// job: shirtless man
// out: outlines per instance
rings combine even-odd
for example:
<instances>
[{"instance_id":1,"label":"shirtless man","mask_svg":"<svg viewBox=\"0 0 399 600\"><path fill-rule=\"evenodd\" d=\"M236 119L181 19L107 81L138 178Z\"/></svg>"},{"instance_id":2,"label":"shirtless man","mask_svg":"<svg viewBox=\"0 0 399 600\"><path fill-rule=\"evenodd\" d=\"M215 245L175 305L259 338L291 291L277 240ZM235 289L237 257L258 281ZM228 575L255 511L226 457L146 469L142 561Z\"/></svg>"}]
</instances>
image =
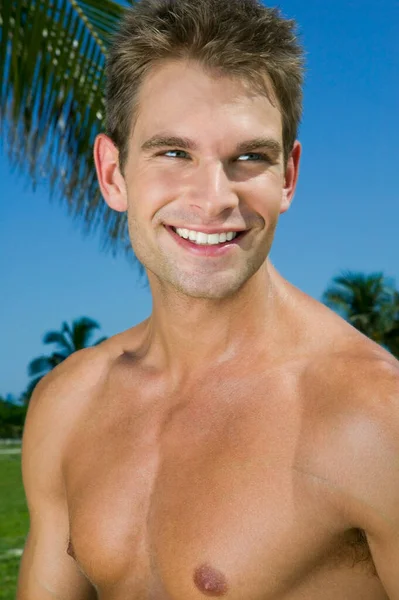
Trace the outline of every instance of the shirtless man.
<instances>
[{"instance_id":1,"label":"shirtless man","mask_svg":"<svg viewBox=\"0 0 399 600\"><path fill-rule=\"evenodd\" d=\"M132 247L148 273L154 303L151 318L98 346L74 354L41 382L31 401L23 441L23 475L31 522L20 570L17 600L200 600L209 597L243 600L399 600L399 373L397 360L329 310L284 280L267 260L279 215L287 210L295 192L301 148L295 136L300 112L301 54L292 31L293 24L251 0L173 0L174 17L167 2L145 0L131 9L109 57L108 135L100 134L95 141L95 161L102 194L111 208L127 212ZM264 91L249 76L263 65ZM191 45L193 27L197 27L196 48ZM216 40L203 52L202 47L214 35ZM176 39L187 49L178 54Z\"/></svg>"}]
</instances>

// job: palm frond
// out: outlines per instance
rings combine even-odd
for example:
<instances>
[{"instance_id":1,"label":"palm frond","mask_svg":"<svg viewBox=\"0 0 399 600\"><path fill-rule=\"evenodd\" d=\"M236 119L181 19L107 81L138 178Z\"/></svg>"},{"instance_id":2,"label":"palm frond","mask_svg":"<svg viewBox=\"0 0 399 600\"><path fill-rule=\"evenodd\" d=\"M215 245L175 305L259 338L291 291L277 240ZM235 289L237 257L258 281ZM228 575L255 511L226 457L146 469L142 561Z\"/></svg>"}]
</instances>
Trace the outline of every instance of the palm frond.
<instances>
[{"instance_id":1,"label":"palm frond","mask_svg":"<svg viewBox=\"0 0 399 600\"><path fill-rule=\"evenodd\" d=\"M38 376L44 376L47 372L51 371L54 367L65 359L65 356L60 354L56 354L49 356L42 356L32 360L28 366L28 375L31 377Z\"/></svg>"},{"instance_id":2,"label":"palm frond","mask_svg":"<svg viewBox=\"0 0 399 600\"><path fill-rule=\"evenodd\" d=\"M62 331L48 331L43 337L43 343L48 344L56 344L61 353L67 356L72 353L74 349L71 344L67 337L66 337Z\"/></svg>"},{"instance_id":3,"label":"palm frond","mask_svg":"<svg viewBox=\"0 0 399 600\"><path fill-rule=\"evenodd\" d=\"M41 356L31 361L28 367L28 375L31 377L40 374L42 375L50 370L49 359L47 356Z\"/></svg>"},{"instance_id":4,"label":"palm frond","mask_svg":"<svg viewBox=\"0 0 399 600\"><path fill-rule=\"evenodd\" d=\"M129 247L125 215L110 210L102 200L96 178L92 153L94 138L103 129L105 84L104 77L105 55L110 38L125 9L114 0L0 0L0 139L6 145L12 166L21 173L27 175L34 185L44 178L50 182L51 196L66 201L70 214L82 223L86 234L100 228L104 246L115 251Z\"/></svg>"},{"instance_id":5,"label":"palm frond","mask_svg":"<svg viewBox=\"0 0 399 600\"><path fill-rule=\"evenodd\" d=\"M386 277L381 273L374 273L368 274L346 271L333 278L332 283L324 293L322 298L324 303L339 313L350 323L360 331L379 343L383 344L387 333L392 328L396 317L398 302L396 298L398 293L395 289L393 280Z\"/></svg>"},{"instance_id":6,"label":"palm frond","mask_svg":"<svg viewBox=\"0 0 399 600\"><path fill-rule=\"evenodd\" d=\"M347 307L352 302L352 297L350 293L346 290L342 288L336 286L332 286L324 292L322 300L328 306L333 309L338 311L342 311L346 312Z\"/></svg>"},{"instance_id":7,"label":"palm frond","mask_svg":"<svg viewBox=\"0 0 399 600\"><path fill-rule=\"evenodd\" d=\"M93 334L95 329L99 329L100 325L95 321L87 317L83 317L74 321L72 325L72 336L74 351L88 347L90 344L90 339Z\"/></svg>"}]
</instances>

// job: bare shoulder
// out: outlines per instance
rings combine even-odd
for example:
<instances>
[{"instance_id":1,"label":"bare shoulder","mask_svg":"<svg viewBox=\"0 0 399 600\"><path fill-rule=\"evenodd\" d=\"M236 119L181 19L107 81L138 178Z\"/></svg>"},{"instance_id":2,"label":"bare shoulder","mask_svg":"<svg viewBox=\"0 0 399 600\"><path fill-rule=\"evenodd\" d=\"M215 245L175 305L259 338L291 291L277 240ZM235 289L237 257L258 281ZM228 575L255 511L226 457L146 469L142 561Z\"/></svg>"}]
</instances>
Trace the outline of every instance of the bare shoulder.
<instances>
[{"instance_id":1,"label":"bare shoulder","mask_svg":"<svg viewBox=\"0 0 399 600\"><path fill-rule=\"evenodd\" d=\"M40 439L40 445L47 442L53 451L59 447L61 452L62 441L67 437L69 431L73 428L81 413L105 381L113 364L124 351L127 341L133 344L139 333L140 325L137 332L135 328L114 336L97 346L84 349L74 353L54 369L39 382L32 396L28 409L24 432L23 449L27 445L35 447Z\"/></svg>"},{"instance_id":2,"label":"bare shoulder","mask_svg":"<svg viewBox=\"0 0 399 600\"><path fill-rule=\"evenodd\" d=\"M310 444L306 444L306 453L302 462L307 470L340 491L349 515L355 525L366 531L378 530L387 519L399 519L399 450L399 362L390 354L376 344L359 335L350 334L342 339L322 352L309 363L304 373L305 407L305 427Z\"/></svg>"},{"instance_id":3,"label":"bare shoulder","mask_svg":"<svg viewBox=\"0 0 399 600\"><path fill-rule=\"evenodd\" d=\"M99 347L85 349L73 354L41 380L35 389L29 404L23 435L22 446L22 471L25 488L28 498L32 495L36 496L39 491L40 478L37 473L42 474L43 480L41 487L46 491L50 480L54 483L55 489L61 490L60 469L66 439L74 424L79 417L80 411L91 391L98 383L106 370L107 360L104 350ZM40 472L37 465L41 465Z\"/></svg>"},{"instance_id":4,"label":"bare shoulder","mask_svg":"<svg viewBox=\"0 0 399 600\"><path fill-rule=\"evenodd\" d=\"M350 336L350 344L338 351L331 351L315 362L314 379L318 395L321 400L317 423L313 430L316 441L314 457L308 459L308 468L325 483L338 492L340 503L348 527L362 530L366 536L369 549L379 577L390 598L399 598L397 567L399 563L399 362L382 348L360 336Z\"/></svg>"},{"instance_id":5,"label":"bare shoulder","mask_svg":"<svg viewBox=\"0 0 399 600\"><path fill-rule=\"evenodd\" d=\"M48 425L47 421L51 421L53 428L57 422L53 420L57 415L62 416L62 421L64 425L73 414L79 405L83 403L86 396L101 379L105 372L110 359L109 353L99 346L91 348L84 349L74 353L43 378L36 387L29 404L26 423L25 427L29 429L32 423L40 419L44 427Z\"/></svg>"},{"instance_id":6,"label":"bare shoulder","mask_svg":"<svg viewBox=\"0 0 399 600\"><path fill-rule=\"evenodd\" d=\"M348 331L344 328L333 341L320 350L307 365L304 376L306 381L306 387L310 393L315 392L318 398L324 398L331 407L333 412L342 410L357 411L376 416L377 412L382 417L385 411L396 410L399 388L399 362L394 356L377 344L352 329Z\"/></svg>"},{"instance_id":7,"label":"bare shoulder","mask_svg":"<svg viewBox=\"0 0 399 600\"><path fill-rule=\"evenodd\" d=\"M342 525L347 532L360 531L362 541L365 535L375 568L389 598L399 598L399 580L397 575L399 562L399 361L384 349L360 333L322 304L301 295L305 315L302 320L306 323L307 340L312 339L311 351L303 353L300 390L300 432L297 445L296 466L313 483L318 491L329 490L328 498L335 498Z\"/></svg>"}]
</instances>

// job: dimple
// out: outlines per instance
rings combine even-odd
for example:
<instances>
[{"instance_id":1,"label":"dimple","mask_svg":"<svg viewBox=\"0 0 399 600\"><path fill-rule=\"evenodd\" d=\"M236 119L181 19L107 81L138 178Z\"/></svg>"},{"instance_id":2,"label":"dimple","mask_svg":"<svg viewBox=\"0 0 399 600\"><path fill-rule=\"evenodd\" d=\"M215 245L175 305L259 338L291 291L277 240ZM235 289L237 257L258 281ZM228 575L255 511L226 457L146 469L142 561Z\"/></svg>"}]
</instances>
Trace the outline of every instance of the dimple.
<instances>
[{"instance_id":1,"label":"dimple","mask_svg":"<svg viewBox=\"0 0 399 600\"><path fill-rule=\"evenodd\" d=\"M195 584L200 591L209 596L222 596L226 594L228 589L225 575L220 571L212 567L208 564L203 564L195 570L193 579Z\"/></svg>"}]
</instances>

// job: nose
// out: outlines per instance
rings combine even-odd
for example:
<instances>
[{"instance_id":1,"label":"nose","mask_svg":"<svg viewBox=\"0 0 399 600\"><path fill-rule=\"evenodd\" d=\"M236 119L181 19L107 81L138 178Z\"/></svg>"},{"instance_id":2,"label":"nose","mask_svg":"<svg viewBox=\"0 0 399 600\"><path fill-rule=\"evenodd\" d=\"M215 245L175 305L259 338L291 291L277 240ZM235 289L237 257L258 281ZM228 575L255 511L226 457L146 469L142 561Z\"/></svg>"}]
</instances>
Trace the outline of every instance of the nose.
<instances>
[{"instance_id":1,"label":"nose","mask_svg":"<svg viewBox=\"0 0 399 600\"><path fill-rule=\"evenodd\" d=\"M219 162L217 163L212 162L198 166L195 172L192 176L188 196L190 206L195 208L200 211L203 217L210 220L220 216L226 211L230 211L238 206L239 200L237 193L233 190L233 183L228 177L223 164Z\"/></svg>"}]
</instances>

